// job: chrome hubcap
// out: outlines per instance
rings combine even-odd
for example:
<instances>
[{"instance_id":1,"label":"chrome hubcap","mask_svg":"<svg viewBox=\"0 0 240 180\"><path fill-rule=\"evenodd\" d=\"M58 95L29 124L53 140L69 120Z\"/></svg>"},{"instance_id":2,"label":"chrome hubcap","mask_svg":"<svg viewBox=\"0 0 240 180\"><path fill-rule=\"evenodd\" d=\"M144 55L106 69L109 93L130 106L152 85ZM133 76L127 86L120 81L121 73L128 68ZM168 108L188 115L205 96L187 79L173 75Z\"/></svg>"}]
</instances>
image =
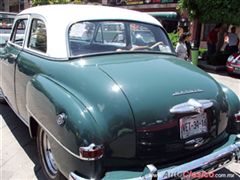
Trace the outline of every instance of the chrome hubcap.
<instances>
[{"instance_id":1,"label":"chrome hubcap","mask_svg":"<svg viewBox=\"0 0 240 180\"><path fill-rule=\"evenodd\" d=\"M55 177L57 174L58 170L54 157L52 153L50 144L47 136L46 133L43 132L43 155L45 159L45 162L48 173L51 173L49 174L51 177Z\"/></svg>"}]
</instances>

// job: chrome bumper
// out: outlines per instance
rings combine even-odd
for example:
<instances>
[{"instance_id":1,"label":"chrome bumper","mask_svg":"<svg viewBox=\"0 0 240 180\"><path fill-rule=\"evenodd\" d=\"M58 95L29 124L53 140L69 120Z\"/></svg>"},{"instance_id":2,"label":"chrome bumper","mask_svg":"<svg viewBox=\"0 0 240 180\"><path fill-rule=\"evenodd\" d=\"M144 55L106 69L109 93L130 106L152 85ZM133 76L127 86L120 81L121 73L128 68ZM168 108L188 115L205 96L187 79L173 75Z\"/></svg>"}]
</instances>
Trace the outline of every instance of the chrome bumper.
<instances>
[{"instance_id":1,"label":"chrome bumper","mask_svg":"<svg viewBox=\"0 0 240 180\"><path fill-rule=\"evenodd\" d=\"M157 168L153 165L147 165L144 170L141 176L135 178L131 178L128 180L158 180L171 179L174 177L172 176L170 177L166 175L172 175L180 177L185 173L188 172L202 172L200 171L209 172L214 172L222 168L231 162L239 162L240 160L240 138L239 136L239 141L234 144L228 146L224 148L205 156L187 163L177 166L169 168L162 170L157 170ZM73 172L72 171L69 175L69 180L86 180L86 179L79 176ZM121 179L121 177L118 178Z\"/></svg>"}]
</instances>

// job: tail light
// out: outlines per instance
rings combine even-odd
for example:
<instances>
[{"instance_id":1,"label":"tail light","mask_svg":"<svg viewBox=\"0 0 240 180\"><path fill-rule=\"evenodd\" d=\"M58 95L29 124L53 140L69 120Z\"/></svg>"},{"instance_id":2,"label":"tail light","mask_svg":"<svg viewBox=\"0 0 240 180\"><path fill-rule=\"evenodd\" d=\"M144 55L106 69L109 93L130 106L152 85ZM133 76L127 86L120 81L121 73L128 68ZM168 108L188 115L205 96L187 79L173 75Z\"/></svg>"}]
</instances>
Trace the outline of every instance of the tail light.
<instances>
[{"instance_id":1,"label":"tail light","mask_svg":"<svg viewBox=\"0 0 240 180\"><path fill-rule=\"evenodd\" d=\"M88 146L86 147L80 147L79 150L80 157L82 160L86 160L90 161L99 159L103 157L104 150L104 146L102 145L96 145L93 143Z\"/></svg>"},{"instance_id":2,"label":"tail light","mask_svg":"<svg viewBox=\"0 0 240 180\"><path fill-rule=\"evenodd\" d=\"M236 114L235 115L235 120L236 122L240 122L240 111Z\"/></svg>"}]
</instances>

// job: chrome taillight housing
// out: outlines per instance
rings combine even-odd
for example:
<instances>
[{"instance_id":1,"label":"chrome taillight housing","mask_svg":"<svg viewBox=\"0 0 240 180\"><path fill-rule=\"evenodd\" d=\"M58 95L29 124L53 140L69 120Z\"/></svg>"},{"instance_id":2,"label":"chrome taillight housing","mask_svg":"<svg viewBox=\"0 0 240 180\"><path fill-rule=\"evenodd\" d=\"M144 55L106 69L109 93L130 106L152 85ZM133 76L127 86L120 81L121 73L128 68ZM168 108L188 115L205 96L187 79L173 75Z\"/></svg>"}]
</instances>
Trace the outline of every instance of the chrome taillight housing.
<instances>
[{"instance_id":1,"label":"chrome taillight housing","mask_svg":"<svg viewBox=\"0 0 240 180\"><path fill-rule=\"evenodd\" d=\"M240 111L236 114L235 115L235 120L236 122L240 122Z\"/></svg>"},{"instance_id":2,"label":"chrome taillight housing","mask_svg":"<svg viewBox=\"0 0 240 180\"><path fill-rule=\"evenodd\" d=\"M79 149L80 159L85 160L91 161L96 160L97 160L103 157L104 151L104 146L102 145L96 145L93 143L88 146L86 147L79 147Z\"/></svg>"}]
</instances>

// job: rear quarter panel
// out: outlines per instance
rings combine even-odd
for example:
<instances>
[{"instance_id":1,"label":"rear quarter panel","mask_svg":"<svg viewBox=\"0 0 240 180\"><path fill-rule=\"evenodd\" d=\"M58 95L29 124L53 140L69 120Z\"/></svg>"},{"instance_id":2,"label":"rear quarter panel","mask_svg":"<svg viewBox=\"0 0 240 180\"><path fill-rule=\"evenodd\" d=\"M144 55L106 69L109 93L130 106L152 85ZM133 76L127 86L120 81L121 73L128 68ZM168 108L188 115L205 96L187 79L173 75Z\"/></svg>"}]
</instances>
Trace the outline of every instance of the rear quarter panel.
<instances>
[{"instance_id":1,"label":"rear quarter panel","mask_svg":"<svg viewBox=\"0 0 240 180\"><path fill-rule=\"evenodd\" d=\"M54 152L55 158L58 165L61 170L65 173L69 173L67 169L72 166L76 162L80 163L82 162L79 158L79 147L89 145L89 142L99 144L102 142L101 137L98 126L96 122L86 108L70 93L58 84L47 77L41 74L35 76L27 85L27 90L26 94L27 102L27 106L29 117L33 117L44 130L48 133L54 148L57 147ZM56 119L57 121L57 115L64 112L67 116L63 125L58 125ZM91 171L93 166L90 164L86 164L86 171ZM66 161L64 163L61 161ZM61 157L65 157L64 159Z\"/></svg>"}]
</instances>

